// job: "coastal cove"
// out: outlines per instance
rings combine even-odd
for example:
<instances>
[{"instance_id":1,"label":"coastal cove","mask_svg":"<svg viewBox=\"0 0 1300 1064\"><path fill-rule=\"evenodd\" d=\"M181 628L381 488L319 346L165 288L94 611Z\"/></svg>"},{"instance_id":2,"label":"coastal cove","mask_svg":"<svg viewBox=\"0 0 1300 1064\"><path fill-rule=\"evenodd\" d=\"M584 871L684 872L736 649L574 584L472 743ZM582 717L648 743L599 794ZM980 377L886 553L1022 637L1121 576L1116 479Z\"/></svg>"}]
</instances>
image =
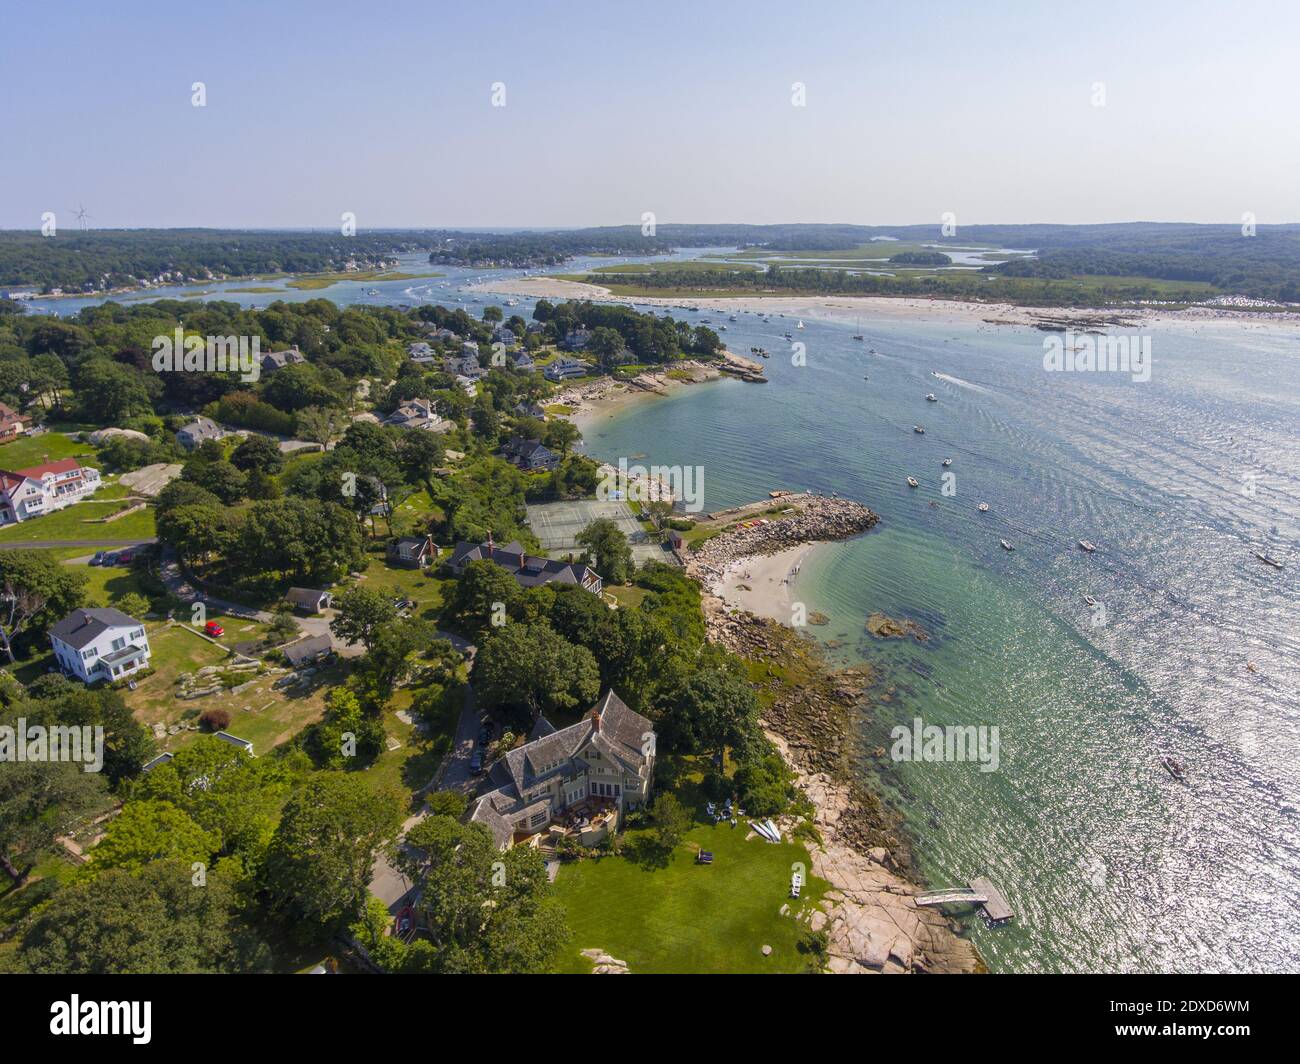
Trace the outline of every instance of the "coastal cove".
<instances>
[{"instance_id":1,"label":"coastal cove","mask_svg":"<svg viewBox=\"0 0 1300 1064\"><path fill-rule=\"evenodd\" d=\"M706 511L751 502L775 488L832 492L867 504L883 519L865 536L752 561L726 581L735 604L788 623L793 601L827 620L808 629L839 666L869 665L874 679L856 723L863 747L889 750L893 728L927 723L1000 729L1001 770L981 773L978 765L873 760L867 783L905 823L928 887L953 886L987 875L1018 911L1014 923L993 930L966 916L966 930L993 971L1279 970L1296 951L1296 931L1285 897L1300 884L1295 746L1300 737L1296 644L1284 604L1295 589L1294 567L1274 573L1252 559L1250 547L1295 542L1299 511L1293 326L1252 321L1164 320L1144 325L1154 340L1152 380L1044 373L1042 333L1024 324L1000 325L935 304L931 314L820 318L805 308L806 365L795 365L780 338L792 319L763 322L752 300L726 336L731 350L767 346L769 388L725 380L642 403L630 401L585 424L586 449L594 458L704 467ZM925 637L873 637L864 626L874 613L900 620ZM1165 751L1193 767L1186 786L1173 782L1158 763ZM944 494L944 457L952 457L956 494ZM1094 556L1077 549L1080 537L1099 543ZM1243 494L1244 474L1266 488ZM1083 595L1104 605L1102 624Z\"/></svg>"}]
</instances>

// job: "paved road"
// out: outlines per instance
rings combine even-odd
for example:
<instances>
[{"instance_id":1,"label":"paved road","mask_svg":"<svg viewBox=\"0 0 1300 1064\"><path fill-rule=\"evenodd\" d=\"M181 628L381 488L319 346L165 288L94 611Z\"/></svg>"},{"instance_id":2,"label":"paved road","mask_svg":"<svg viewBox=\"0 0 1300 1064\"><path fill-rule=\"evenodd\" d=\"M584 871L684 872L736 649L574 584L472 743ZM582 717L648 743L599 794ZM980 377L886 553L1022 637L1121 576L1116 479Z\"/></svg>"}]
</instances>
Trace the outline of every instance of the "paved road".
<instances>
[{"instance_id":1,"label":"paved road","mask_svg":"<svg viewBox=\"0 0 1300 1064\"><path fill-rule=\"evenodd\" d=\"M7 541L0 542L0 549L39 549L73 547L117 548L148 545L157 542L156 537L146 539L109 539L63 540Z\"/></svg>"}]
</instances>

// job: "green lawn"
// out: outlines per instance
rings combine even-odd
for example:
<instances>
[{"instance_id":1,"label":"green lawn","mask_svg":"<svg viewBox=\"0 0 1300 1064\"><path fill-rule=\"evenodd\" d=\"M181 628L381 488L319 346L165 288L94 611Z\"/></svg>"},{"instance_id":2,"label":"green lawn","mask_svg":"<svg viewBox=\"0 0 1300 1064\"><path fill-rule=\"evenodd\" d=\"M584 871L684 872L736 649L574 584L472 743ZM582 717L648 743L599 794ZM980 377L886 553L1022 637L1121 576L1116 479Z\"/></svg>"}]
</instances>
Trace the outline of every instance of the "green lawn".
<instances>
[{"instance_id":1,"label":"green lawn","mask_svg":"<svg viewBox=\"0 0 1300 1064\"><path fill-rule=\"evenodd\" d=\"M99 500L94 496L51 513L0 529L0 542L17 543L69 540L133 540L150 538L156 536L154 509L150 506L115 521L105 523L102 519L124 508L125 504L119 499Z\"/></svg>"},{"instance_id":2,"label":"green lawn","mask_svg":"<svg viewBox=\"0 0 1300 1064\"><path fill-rule=\"evenodd\" d=\"M454 584L454 579L444 579L429 575L438 568L432 567L424 572L390 565L381 557L372 554L360 585L390 594L395 598L399 595L404 595L416 603L415 615L434 622L443 606L445 596ZM334 590L339 594L351 584L346 580Z\"/></svg>"},{"instance_id":3,"label":"green lawn","mask_svg":"<svg viewBox=\"0 0 1300 1064\"><path fill-rule=\"evenodd\" d=\"M361 772L367 784L378 790L387 787L395 787L412 794L411 813L419 806L414 795L430 783L443 759L451 749L462 703L461 687L455 684L439 704L439 711L429 723L428 729L422 733L412 724L406 724L396 717L396 712L411 709L412 692L409 688L396 690L384 713L385 732L401 744L396 750L385 749L371 765Z\"/></svg>"},{"instance_id":4,"label":"green lawn","mask_svg":"<svg viewBox=\"0 0 1300 1064\"><path fill-rule=\"evenodd\" d=\"M572 937L559 966L563 972L590 972L590 961L580 955L582 949L599 948L627 962L632 973L791 973L805 970L808 958L796 948L806 925L778 911L787 903L801 911L814 907L826 888L825 882L811 877L797 902L788 898L792 864L812 865L806 847L800 843L770 844L757 838L745 843L749 830L742 819L739 826L700 824L690 831L663 868L628 857L593 858L562 865L555 886L557 895L566 908ZM712 866L695 865L695 852L703 848L715 854ZM631 850L646 832L629 831L626 837ZM764 944L774 948L770 957L760 953Z\"/></svg>"},{"instance_id":5,"label":"green lawn","mask_svg":"<svg viewBox=\"0 0 1300 1064\"><path fill-rule=\"evenodd\" d=\"M75 441L65 435L55 432L49 432L33 437L22 437L0 447L0 469L12 470L31 467L69 457L91 460L96 456L96 450L91 444Z\"/></svg>"}]
</instances>

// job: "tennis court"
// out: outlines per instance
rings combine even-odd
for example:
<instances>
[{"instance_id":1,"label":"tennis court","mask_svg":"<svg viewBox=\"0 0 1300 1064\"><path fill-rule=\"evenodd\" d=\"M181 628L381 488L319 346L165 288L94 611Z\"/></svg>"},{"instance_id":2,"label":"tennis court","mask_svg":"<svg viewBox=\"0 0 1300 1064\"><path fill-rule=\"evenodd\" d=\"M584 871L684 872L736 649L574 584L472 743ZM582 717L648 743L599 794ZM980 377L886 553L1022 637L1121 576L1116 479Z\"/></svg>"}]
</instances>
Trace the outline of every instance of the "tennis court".
<instances>
[{"instance_id":1,"label":"tennis court","mask_svg":"<svg viewBox=\"0 0 1300 1064\"><path fill-rule=\"evenodd\" d=\"M576 536L592 522L601 518L612 520L627 537L635 560L639 564L647 560L655 560L673 563L672 553L649 538L627 503L623 501L576 500L532 505L527 506L528 522L539 540L543 551L552 556L577 549Z\"/></svg>"}]
</instances>

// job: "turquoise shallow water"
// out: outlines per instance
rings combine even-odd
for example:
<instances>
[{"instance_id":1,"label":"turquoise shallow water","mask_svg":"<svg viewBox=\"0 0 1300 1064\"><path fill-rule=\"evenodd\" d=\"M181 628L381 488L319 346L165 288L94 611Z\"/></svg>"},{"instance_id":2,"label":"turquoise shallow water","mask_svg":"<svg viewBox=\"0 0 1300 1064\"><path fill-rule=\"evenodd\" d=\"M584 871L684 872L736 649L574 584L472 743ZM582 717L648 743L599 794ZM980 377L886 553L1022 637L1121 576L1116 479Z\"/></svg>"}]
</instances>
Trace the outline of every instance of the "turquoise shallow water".
<instances>
[{"instance_id":1,"label":"turquoise shallow water","mask_svg":"<svg viewBox=\"0 0 1300 1064\"><path fill-rule=\"evenodd\" d=\"M865 343L850 339L858 327L806 319L807 366L792 366L782 335L794 322L741 315L726 337L733 351L759 344L773 352L766 387L723 380L632 409L588 429L587 448L600 458L704 466L706 510L748 501L775 487L835 491L867 503L884 518L878 532L813 552L796 581L795 596L832 619L817 635L846 641L841 660L867 659L881 670L880 695L861 725L872 745L890 745L889 730L920 715L926 723L999 727L1000 769L983 774L972 764L888 762L877 781L911 826L926 878L939 886L985 874L1003 889L1020 915L1014 925L990 930L971 920L971 932L996 970L1295 970L1300 967L1299 658L1296 564L1275 572L1250 556L1252 545L1290 559L1300 518L1296 330L1181 325L1152 329L1154 367L1147 384L1114 374L1051 374L1042 369L1042 334L1027 328L962 323L864 322ZM915 620L932 634L927 643L872 640L862 623L874 610ZM1163 750L1188 764L1189 782L1177 785L1158 763ZM944 495L940 460L952 456L956 495ZM1084 593L1104 605L1105 624L1096 625ZM1099 545L1093 556L1076 548L1081 537Z\"/></svg>"}]
</instances>

